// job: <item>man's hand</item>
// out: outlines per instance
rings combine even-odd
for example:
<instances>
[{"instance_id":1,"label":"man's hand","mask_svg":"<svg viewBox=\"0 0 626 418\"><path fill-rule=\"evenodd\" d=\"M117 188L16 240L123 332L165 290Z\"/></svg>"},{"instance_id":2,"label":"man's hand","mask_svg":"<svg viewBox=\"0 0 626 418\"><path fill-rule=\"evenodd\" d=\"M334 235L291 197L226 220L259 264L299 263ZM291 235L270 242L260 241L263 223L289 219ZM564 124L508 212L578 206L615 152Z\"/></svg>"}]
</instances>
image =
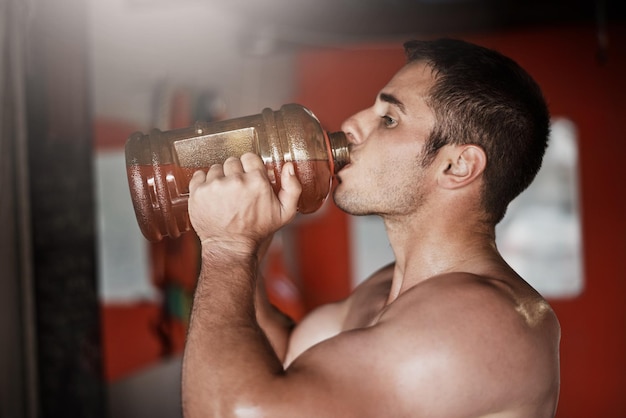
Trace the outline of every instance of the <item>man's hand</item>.
<instances>
[{"instance_id":1,"label":"man's hand","mask_svg":"<svg viewBox=\"0 0 626 418\"><path fill-rule=\"evenodd\" d=\"M195 172L190 182L189 214L191 222L203 245L208 244L216 244L227 247L230 251L256 251L261 243L269 236L292 220L296 214L298 201L302 188L294 172L293 163L284 164L281 176L281 189L276 197L269 181L265 165L259 156L249 153L239 158L230 157L222 164L213 165L206 174L202 171Z\"/></svg>"}]
</instances>

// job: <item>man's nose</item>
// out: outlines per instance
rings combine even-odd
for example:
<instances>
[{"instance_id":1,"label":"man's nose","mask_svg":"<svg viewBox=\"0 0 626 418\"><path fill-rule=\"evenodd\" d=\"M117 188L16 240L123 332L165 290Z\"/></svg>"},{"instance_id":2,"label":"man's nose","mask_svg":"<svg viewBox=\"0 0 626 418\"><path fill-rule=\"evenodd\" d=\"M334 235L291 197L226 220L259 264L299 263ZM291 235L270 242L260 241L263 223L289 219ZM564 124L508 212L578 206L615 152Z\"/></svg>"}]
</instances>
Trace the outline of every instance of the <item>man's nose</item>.
<instances>
[{"instance_id":1,"label":"man's nose","mask_svg":"<svg viewBox=\"0 0 626 418\"><path fill-rule=\"evenodd\" d=\"M360 113L357 113L344 121L341 126L341 130L345 133L348 140L351 144L358 144L362 142L364 137L363 135L364 133L360 123L358 117Z\"/></svg>"}]
</instances>

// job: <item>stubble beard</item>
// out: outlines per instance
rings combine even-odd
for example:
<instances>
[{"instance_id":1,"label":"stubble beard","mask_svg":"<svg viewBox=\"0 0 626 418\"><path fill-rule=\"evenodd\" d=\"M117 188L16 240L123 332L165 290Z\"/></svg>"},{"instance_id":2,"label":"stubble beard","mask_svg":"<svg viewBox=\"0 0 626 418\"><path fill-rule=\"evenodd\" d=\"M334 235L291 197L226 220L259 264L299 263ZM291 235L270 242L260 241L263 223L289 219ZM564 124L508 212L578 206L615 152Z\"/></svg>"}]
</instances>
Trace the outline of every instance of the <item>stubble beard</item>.
<instances>
[{"instance_id":1,"label":"stubble beard","mask_svg":"<svg viewBox=\"0 0 626 418\"><path fill-rule=\"evenodd\" d=\"M356 186L348 187L340 182L333 191L333 199L337 207L350 215L359 216L377 215L386 218L394 218L414 213L420 209L427 197L427 192L424 188L425 174L424 167L420 165L420 168L410 173L394 174L403 176L404 180L399 182L393 180L378 182L374 184ZM386 178L392 174L386 173L376 173L375 177Z\"/></svg>"},{"instance_id":2,"label":"stubble beard","mask_svg":"<svg viewBox=\"0 0 626 418\"><path fill-rule=\"evenodd\" d=\"M349 187L339 179L339 183L333 191L333 199L337 207L350 215L359 216L377 215L383 217L398 217L418 211L425 201L428 192L424 189L424 183L426 176L426 171L433 162L433 158L428 158L423 150L415 157L415 164L409 173L393 173L382 171L372 173L371 177L379 179L377 182ZM404 181L396 182L391 176L403 176ZM386 177L390 181L383 181Z\"/></svg>"},{"instance_id":3,"label":"stubble beard","mask_svg":"<svg viewBox=\"0 0 626 418\"><path fill-rule=\"evenodd\" d=\"M338 186L333 193L333 199L337 207L348 214L355 216L365 216L375 214L370 210L366 210L362 202L354 197L354 192L352 195L348 195L345 193L340 193L337 189L341 186Z\"/></svg>"}]
</instances>

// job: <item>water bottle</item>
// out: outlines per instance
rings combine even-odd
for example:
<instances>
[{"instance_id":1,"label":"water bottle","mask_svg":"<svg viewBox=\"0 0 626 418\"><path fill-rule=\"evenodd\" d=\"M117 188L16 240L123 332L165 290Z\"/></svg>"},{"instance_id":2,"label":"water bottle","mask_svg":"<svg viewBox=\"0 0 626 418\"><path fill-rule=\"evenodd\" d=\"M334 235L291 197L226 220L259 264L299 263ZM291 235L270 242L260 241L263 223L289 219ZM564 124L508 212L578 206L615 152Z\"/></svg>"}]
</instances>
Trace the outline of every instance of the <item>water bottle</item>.
<instances>
[{"instance_id":1,"label":"water bottle","mask_svg":"<svg viewBox=\"0 0 626 418\"><path fill-rule=\"evenodd\" d=\"M328 133L322 127L319 121L309 109L297 104L285 104L277 111L267 108L259 114L215 122L197 122L191 127L168 131L152 130L148 135L138 132L131 135L126 142L125 151L126 164L131 196L137 220L141 231L148 240L156 242L167 236L174 238L191 229L187 208L189 193L189 181L196 170L207 171L214 164L222 163L230 156L238 157L250 151L260 156L265 164L269 179L275 192L280 190L280 173L286 161L294 164L296 174L302 185L302 192L298 204L299 213L312 213L321 207L330 192L334 174L349 162L348 142L343 132Z\"/></svg>"}]
</instances>

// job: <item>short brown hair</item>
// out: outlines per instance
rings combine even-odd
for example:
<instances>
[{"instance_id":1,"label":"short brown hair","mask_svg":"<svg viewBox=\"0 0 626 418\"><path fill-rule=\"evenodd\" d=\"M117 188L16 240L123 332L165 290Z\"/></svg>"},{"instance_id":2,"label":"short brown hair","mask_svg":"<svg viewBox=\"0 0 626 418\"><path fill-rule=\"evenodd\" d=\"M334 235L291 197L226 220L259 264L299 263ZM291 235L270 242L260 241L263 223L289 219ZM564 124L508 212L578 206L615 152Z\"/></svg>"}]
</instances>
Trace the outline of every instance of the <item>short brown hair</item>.
<instances>
[{"instance_id":1,"label":"short brown hair","mask_svg":"<svg viewBox=\"0 0 626 418\"><path fill-rule=\"evenodd\" d=\"M409 41L404 44L407 62L420 61L431 67L435 75L435 83L430 91L429 104L435 115L435 125L425 146L424 164L431 163L439 149L447 144L474 144L483 148L487 157L482 195L482 204L490 222L497 223L504 217L508 204L532 182L541 166L549 135L550 117L547 105L540 88L527 72L511 59L493 50L459 40L441 39L432 41Z\"/></svg>"}]
</instances>

